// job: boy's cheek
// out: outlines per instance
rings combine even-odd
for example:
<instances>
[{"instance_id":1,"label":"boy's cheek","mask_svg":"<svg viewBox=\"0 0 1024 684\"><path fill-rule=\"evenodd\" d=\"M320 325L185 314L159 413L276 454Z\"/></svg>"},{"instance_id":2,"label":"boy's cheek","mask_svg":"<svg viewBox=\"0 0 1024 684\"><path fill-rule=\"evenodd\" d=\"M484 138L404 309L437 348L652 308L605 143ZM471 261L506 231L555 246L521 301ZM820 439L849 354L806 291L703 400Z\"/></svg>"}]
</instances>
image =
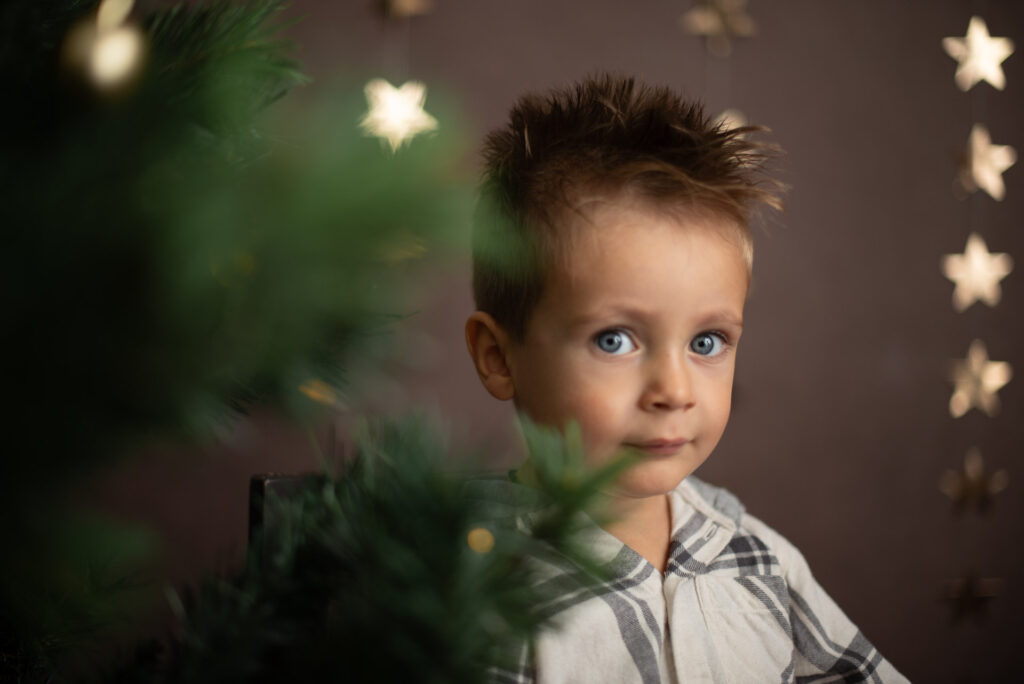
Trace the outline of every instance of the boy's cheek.
<instances>
[{"instance_id":1,"label":"boy's cheek","mask_svg":"<svg viewBox=\"0 0 1024 684\"><path fill-rule=\"evenodd\" d=\"M625 436L623 432L624 428L622 410L608 403L596 402L592 400L572 408L570 418L579 423L586 453L590 464L597 465L606 461L617 453Z\"/></svg>"},{"instance_id":2,"label":"boy's cheek","mask_svg":"<svg viewBox=\"0 0 1024 684\"><path fill-rule=\"evenodd\" d=\"M556 390L549 393L543 403L536 403L531 417L538 422L562 430L571 422L578 424L588 453L600 449L615 439L614 431L620 420L619 414L603 394L595 394L593 390L588 390L585 383L579 383L578 391L564 393Z\"/></svg>"},{"instance_id":3,"label":"boy's cheek","mask_svg":"<svg viewBox=\"0 0 1024 684\"><path fill-rule=\"evenodd\" d=\"M720 396L716 398L716 405L710 413L707 428L707 432L714 437L715 444L720 439L726 428L731 414L731 397L729 392L725 392Z\"/></svg>"}]
</instances>

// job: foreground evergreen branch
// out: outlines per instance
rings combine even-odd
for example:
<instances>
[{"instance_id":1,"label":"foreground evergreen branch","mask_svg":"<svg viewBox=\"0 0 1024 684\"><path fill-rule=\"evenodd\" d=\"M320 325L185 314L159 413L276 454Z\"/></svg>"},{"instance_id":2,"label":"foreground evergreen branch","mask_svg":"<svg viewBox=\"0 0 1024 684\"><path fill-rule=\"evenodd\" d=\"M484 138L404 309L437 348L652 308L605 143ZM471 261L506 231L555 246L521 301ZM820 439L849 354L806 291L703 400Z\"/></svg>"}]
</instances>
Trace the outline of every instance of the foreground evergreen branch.
<instances>
[{"instance_id":1,"label":"foreground evergreen branch","mask_svg":"<svg viewBox=\"0 0 1024 684\"><path fill-rule=\"evenodd\" d=\"M377 425L360 440L360 455L344 469L342 476L297 499L276 502L282 536L252 550L244 573L231 580L210 580L181 604L181 632L171 652L161 655L158 648L144 649L136 660L104 680L122 682L225 682L300 681L469 683L485 681L488 668L531 637L544 622L540 607L549 599L537 585L529 558L542 553L569 553L577 563L587 559L571 551L571 536L585 521L582 508L592 503L599 487L622 468L622 463L591 475L572 469L565 446L552 436L534 456L548 476L561 482L556 490L538 491L497 518L480 508L488 504L466 495L466 480L445 473L442 464L449 457L441 440L421 420ZM531 534L512 520L536 519L544 534ZM494 542L474 544L471 534Z\"/></svg>"},{"instance_id":2,"label":"foreground evergreen branch","mask_svg":"<svg viewBox=\"0 0 1024 684\"><path fill-rule=\"evenodd\" d=\"M111 594L154 546L134 531L97 522L84 534L72 534L82 514L69 503L76 486L154 440L201 439L255 400L294 412L311 409L300 388L313 379L338 385L395 316L403 314L408 271L393 255L406 243L441 249L464 215L468 191L452 168L453 142L443 136L423 141L392 158L356 130L362 94L318 104L296 122L268 119L261 109L302 80L277 31L280 4L270 0L236 5L219 0L179 7L141 3L125 22L139 28L146 46L137 77L113 92L100 89L64 57L68 38L77 27L97 25L95 0L8 0L0 5L0 73L8 89L0 116L0 200L5 246L0 252L0 291L5 315L3 375L14 405L8 409L9 441L0 465L0 519L16 557L0 566L0 677L56 681L64 662L88 650L117 613ZM90 576L89 566L107 569Z\"/></svg>"}]
</instances>

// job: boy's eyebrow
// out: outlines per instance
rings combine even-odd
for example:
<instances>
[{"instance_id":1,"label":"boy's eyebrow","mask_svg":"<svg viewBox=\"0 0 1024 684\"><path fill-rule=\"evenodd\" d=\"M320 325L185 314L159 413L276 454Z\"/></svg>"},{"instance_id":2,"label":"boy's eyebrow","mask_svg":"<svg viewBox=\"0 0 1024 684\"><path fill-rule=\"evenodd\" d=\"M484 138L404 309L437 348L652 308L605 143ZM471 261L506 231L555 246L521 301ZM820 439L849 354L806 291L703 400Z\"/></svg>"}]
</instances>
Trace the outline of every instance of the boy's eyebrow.
<instances>
[{"instance_id":1,"label":"boy's eyebrow","mask_svg":"<svg viewBox=\"0 0 1024 684\"><path fill-rule=\"evenodd\" d=\"M649 312L639 307L629 306L603 306L589 311L585 311L573 317L569 318L569 325L575 327L585 325L594 321L615 316L623 316L629 318L644 320L650 317Z\"/></svg>"},{"instance_id":2,"label":"boy's eyebrow","mask_svg":"<svg viewBox=\"0 0 1024 684\"><path fill-rule=\"evenodd\" d=\"M742 316L738 316L733 312L726 310L719 310L708 314L701 319L709 324L713 322L724 322L728 324L739 328L743 328L743 321Z\"/></svg>"},{"instance_id":3,"label":"boy's eyebrow","mask_svg":"<svg viewBox=\"0 0 1024 684\"><path fill-rule=\"evenodd\" d=\"M597 310L584 312L570 318L568 322L571 327L583 326L596 320L616 316L622 316L638 320L645 320L651 318L651 313L643 308L631 306L608 306ZM742 315L738 315L731 311L723 309L710 312L700 317L700 325L725 324L742 329L743 325Z\"/></svg>"}]
</instances>

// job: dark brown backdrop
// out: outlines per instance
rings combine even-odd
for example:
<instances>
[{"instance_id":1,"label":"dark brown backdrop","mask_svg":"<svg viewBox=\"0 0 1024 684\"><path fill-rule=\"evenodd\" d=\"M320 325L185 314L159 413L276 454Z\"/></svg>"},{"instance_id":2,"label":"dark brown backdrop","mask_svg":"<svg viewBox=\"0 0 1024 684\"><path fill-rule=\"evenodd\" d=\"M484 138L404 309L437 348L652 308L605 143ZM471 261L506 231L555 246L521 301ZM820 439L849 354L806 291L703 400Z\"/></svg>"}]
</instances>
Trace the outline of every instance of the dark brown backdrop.
<instances>
[{"instance_id":1,"label":"dark brown backdrop","mask_svg":"<svg viewBox=\"0 0 1024 684\"><path fill-rule=\"evenodd\" d=\"M993 35L1011 37L1024 49L1024 3L1014 1L750 0L758 35L738 43L727 62L706 56L701 40L684 33L677 21L690 2L661 0L436 0L432 14L385 25L369 1L295 0L288 13L307 17L290 30L312 75L322 81L340 75L358 85L365 76L424 80L433 94L459 100L470 139L501 123L511 101L524 90L559 84L599 70L628 73L704 98L711 112L737 106L755 123L767 125L787 152L784 180L792 185L786 212L758 231L754 286L739 360L734 415L722 444L698 474L737 493L750 510L789 537L806 555L819 580L875 644L912 679L926 682L1013 681L1018 616L1023 610L1021 554L1024 423L1024 328L1019 314L1024 297L1024 273L1012 273L1003 283L1003 302L993 309L978 303L960 315L950 305L952 286L939 271L941 255L962 251L969 231L979 231L993 251L1010 252L1024 270L1024 177L1017 166L1006 172L1007 198L999 203L980 193L961 201L952 193L955 155L975 121L987 125L995 141L1024 151L1024 53L1003 63L1009 86L1002 93L983 83L965 94L953 85L954 62L941 49L942 36L963 36L972 12L984 16ZM246 478L252 471L315 469L308 442L267 416L257 416L199 462L168 453L123 470L99 488L106 509L152 521L165 536L172 581L236 562L244 543ZM406 362L365 381L367 406L391 410L424 405L447 421L456 444L484 446L497 466L514 463L517 446L510 409L487 398L469 366L462 340L462 322L471 309L466 262L427 273L419 313L395 331ZM946 363L963 355L974 337L986 341L992 358L1012 362L1022 377L1000 391L1004 410L993 419L974 411L957 421L949 417ZM987 516L956 516L937 486L943 470L959 467L971 446L980 447L990 468L1008 468L1011 483ZM945 583L972 570L1004 581L984 618L953 622L943 596Z\"/></svg>"}]
</instances>

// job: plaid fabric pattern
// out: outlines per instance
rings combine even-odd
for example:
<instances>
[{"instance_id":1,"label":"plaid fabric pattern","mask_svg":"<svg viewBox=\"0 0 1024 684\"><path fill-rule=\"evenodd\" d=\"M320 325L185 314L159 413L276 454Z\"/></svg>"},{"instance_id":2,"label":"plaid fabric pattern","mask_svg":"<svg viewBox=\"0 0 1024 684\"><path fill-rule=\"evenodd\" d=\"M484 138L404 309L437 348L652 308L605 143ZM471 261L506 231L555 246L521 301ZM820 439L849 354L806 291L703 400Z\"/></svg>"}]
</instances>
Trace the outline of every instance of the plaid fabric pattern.
<instances>
[{"instance_id":1,"label":"plaid fabric pattern","mask_svg":"<svg viewBox=\"0 0 1024 684\"><path fill-rule=\"evenodd\" d=\"M516 669L492 671L492 681L507 684L602 682L656 684L675 682L845 682L898 683L907 681L865 638L816 582L800 552L775 531L745 511L735 496L690 476L670 496L673 534L664 575L638 554L598 527L588 530L586 542L604 566L603 582L585 575L584 571L563 559L552 557L537 560L543 579L539 587L551 598L542 608L552 625L532 644L521 648ZM507 480L489 491L499 499L522 501L521 486Z\"/></svg>"}]
</instances>

